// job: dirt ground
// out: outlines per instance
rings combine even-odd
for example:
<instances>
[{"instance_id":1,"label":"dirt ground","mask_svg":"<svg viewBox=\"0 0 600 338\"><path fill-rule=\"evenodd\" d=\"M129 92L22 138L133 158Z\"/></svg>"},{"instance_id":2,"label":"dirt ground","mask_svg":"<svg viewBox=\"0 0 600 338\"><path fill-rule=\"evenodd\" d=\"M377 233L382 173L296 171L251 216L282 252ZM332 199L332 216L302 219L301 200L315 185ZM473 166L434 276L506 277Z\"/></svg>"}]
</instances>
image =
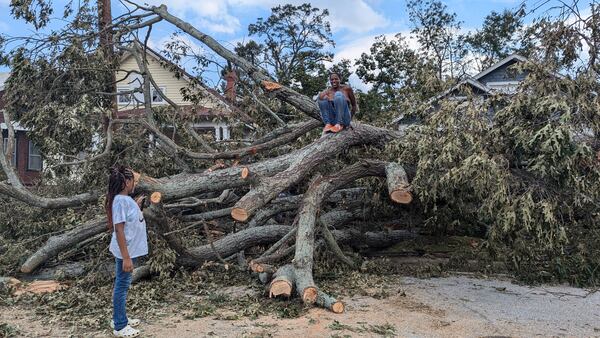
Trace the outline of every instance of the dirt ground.
<instances>
[{"instance_id":1,"label":"dirt ground","mask_svg":"<svg viewBox=\"0 0 600 338\"><path fill-rule=\"evenodd\" d=\"M174 312L164 311L157 320L141 322L142 337L209 337L375 337L380 336L415 337L600 337L600 293L578 288L550 286L530 287L517 285L507 281L495 279L479 279L458 275L453 277L425 279L404 276L398 285L390 285L390 296L380 299L364 296L357 296L343 299L346 305L346 313L337 315L322 309L314 308L302 317L291 319L282 319L266 316L253 320L247 318L228 320L228 313L219 313L219 320L213 316L189 320ZM6 323L20 331L17 336L34 337L60 337L77 336L110 337L110 330L81 334L61 325L35 315L35 308L2 308L0 323Z\"/></svg>"}]
</instances>

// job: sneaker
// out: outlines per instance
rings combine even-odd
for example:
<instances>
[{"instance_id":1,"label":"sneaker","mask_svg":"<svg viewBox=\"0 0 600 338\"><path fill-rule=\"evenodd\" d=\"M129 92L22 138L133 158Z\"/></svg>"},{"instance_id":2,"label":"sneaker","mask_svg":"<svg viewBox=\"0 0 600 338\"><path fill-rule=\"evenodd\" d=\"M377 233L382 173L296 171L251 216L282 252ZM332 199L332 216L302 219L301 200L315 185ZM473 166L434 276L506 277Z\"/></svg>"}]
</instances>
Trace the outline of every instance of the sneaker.
<instances>
[{"instance_id":1,"label":"sneaker","mask_svg":"<svg viewBox=\"0 0 600 338\"><path fill-rule=\"evenodd\" d=\"M343 128L340 124L337 124L331 128L330 131L334 133L336 133L340 132Z\"/></svg>"},{"instance_id":2,"label":"sneaker","mask_svg":"<svg viewBox=\"0 0 600 338\"><path fill-rule=\"evenodd\" d=\"M326 124L324 128L323 127L323 132L327 132L332 131L330 130L334 127L330 124Z\"/></svg>"},{"instance_id":3,"label":"sneaker","mask_svg":"<svg viewBox=\"0 0 600 338\"><path fill-rule=\"evenodd\" d=\"M135 337L139 336L140 332L139 330L132 328L129 324L119 331L113 330L113 335L117 337Z\"/></svg>"},{"instance_id":4,"label":"sneaker","mask_svg":"<svg viewBox=\"0 0 600 338\"><path fill-rule=\"evenodd\" d=\"M140 319L128 319L128 325L132 327L137 327L141 323ZM110 325L111 329L114 329L114 323L112 319L110 322Z\"/></svg>"}]
</instances>

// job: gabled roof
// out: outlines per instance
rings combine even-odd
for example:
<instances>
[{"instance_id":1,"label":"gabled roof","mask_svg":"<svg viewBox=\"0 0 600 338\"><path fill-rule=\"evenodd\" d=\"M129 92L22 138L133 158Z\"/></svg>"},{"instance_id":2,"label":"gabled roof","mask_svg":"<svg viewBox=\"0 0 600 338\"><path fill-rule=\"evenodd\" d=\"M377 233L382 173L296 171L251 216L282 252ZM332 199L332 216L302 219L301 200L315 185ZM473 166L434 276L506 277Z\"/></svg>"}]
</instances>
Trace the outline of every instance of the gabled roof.
<instances>
[{"instance_id":1,"label":"gabled roof","mask_svg":"<svg viewBox=\"0 0 600 338\"><path fill-rule=\"evenodd\" d=\"M431 99L430 102L432 102L440 99L448 95L463 85L467 84L474 87L475 88L480 90L486 94L491 94L491 89L489 88L484 84L469 76L468 76L449 89L445 91L437 96Z\"/></svg>"},{"instance_id":2,"label":"gabled roof","mask_svg":"<svg viewBox=\"0 0 600 338\"><path fill-rule=\"evenodd\" d=\"M526 62L527 60L526 58L520 55L516 54L512 54L501 60L496 63L488 68L479 73L473 77L476 81L491 73L497 69L508 63L513 61L514 60L522 62Z\"/></svg>"},{"instance_id":3,"label":"gabled roof","mask_svg":"<svg viewBox=\"0 0 600 338\"><path fill-rule=\"evenodd\" d=\"M526 58L520 55L516 54L512 54L499 61L488 68L482 71L474 76L467 76L456 84L447 90L440 94L430 99L428 103L432 103L442 98L447 96L464 85L468 85L481 91L485 94L492 94L492 90L487 86L479 80L503 66L514 61L522 62L526 62L528 60ZM404 118L404 114L402 114L394 119L391 123L398 123Z\"/></svg>"}]
</instances>

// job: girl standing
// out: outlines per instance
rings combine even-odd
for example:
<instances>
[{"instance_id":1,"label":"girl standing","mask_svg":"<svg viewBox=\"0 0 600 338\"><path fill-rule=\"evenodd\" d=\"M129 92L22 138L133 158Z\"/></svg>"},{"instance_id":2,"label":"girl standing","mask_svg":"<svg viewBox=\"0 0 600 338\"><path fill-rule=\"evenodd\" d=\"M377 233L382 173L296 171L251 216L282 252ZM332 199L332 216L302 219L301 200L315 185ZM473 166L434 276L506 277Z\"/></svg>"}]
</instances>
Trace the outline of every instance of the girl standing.
<instances>
[{"instance_id":1,"label":"girl standing","mask_svg":"<svg viewBox=\"0 0 600 338\"><path fill-rule=\"evenodd\" d=\"M129 195L134 192L136 184L140 176L132 170L123 166L111 168L108 184L108 189L105 208L106 210L108 227L112 234L109 250L115 257L116 266L115 271L115 280L113 294L113 316L112 320L113 334L118 337L136 337L141 332L133 327L138 325L140 321L136 319L128 319L126 313L126 300L127 292L131 282L135 259L148 253L147 237L145 220L138 204L141 200L136 203Z\"/></svg>"}]
</instances>

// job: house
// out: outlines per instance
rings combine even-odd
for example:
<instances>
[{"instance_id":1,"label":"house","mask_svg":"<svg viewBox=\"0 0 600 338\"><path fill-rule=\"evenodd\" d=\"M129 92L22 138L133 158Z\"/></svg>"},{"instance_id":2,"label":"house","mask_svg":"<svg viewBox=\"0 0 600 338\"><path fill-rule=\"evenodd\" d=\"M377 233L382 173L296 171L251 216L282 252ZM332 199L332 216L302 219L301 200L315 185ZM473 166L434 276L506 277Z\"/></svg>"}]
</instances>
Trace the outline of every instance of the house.
<instances>
[{"instance_id":1,"label":"house","mask_svg":"<svg viewBox=\"0 0 600 338\"><path fill-rule=\"evenodd\" d=\"M22 127L17 123L13 123L13 127L15 132L15 139L12 157L10 162L15 167L18 174L24 184L29 185L33 184L39 179L43 166L43 161L41 153L34 143L27 137L27 129ZM4 120L3 112L5 105L3 98L4 92L4 83L7 79L10 73L0 73L0 129L2 133L3 148L3 153L5 153L8 140L8 131L7 126Z\"/></svg>"},{"instance_id":2,"label":"house","mask_svg":"<svg viewBox=\"0 0 600 338\"><path fill-rule=\"evenodd\" d=\"M512 54L474 76L467 76L449 89L431 99L430 103L435 104L435 102L445 98L451 100L465 100L472 96L483 98L499 93L508 95L513 94L517 91L519 85L528 75L527 71L518 72L513 66L518 63L527 62L526 58L517 54ZM416 122L416 119L405 115L401 115L392 121L394 124L398 124L401 129Z\"/></svg>"},{"instance_id":3,"label":"house","mask_svg":"<svg viewBox=\"0 0 600 338\"><path fill-rule=\"evenodd\" d=\"M201 99L198 103L189 102L181 92L188 88L194 77L180 67L174 64L150 48L147 48L148 69L161 92L180 107L184 113L194 114L194 129L201 134L208 134L216 141L231 139L231 113L238 110L235 106L235 73L231 72L225 76L227 82L226 86L227 98L211 88L199 83L195 90L199 90ZM142 84L142 76L139 72L139 68L135 58L131 53L125 52L120 59L120 70L116 73L117 89L118 93L139 89ZM118 111L117 116L121 117L138 115L143 114L144 98L141 92L130 94L118 95L117 100ZM153 107L168 106L167 102L151 87L151 94Z\"/></svg>"},{"instance_id":4,"label":"house","mask_svg":"<svg viewBox=\"0 0 600 338\"><path fill-rule=\"evenodd\" d=\"M234 107L236 78L235 72L229 72L225 77L227 83L225 88L227 99L215 90L207 87L200 83L197 88L202 98L198 103L193 104L185 99L181 90L188 87L193 77L183 69L175 65L155 51L148 49L147 56L149 70L161 91L171 100L180 106L183 112L193 114L194 120L193 128L199 133L210 136L215 141L229 140L231 136L232 113L245 120L247 116ZM16 168L18 173L24 184L29 185L33 184L40 179L40 175L43 168L43 158L38 147L28 138L26 129L13 121L16 141L11 162ZM138 88L141 84L141 74L132 71L139 71L135 58L131 55L126 53L121 57L120 70L116 74L118 92L127 91ZM143 114L143 93L138 93L117 96L117 117L127 117ZM9 73L0 73L0 129L2 133L4 151L8 142L8 130L2 112L5 104L2 99L4 91L4 82L8 79ZM152 98L153 106L165 106L169 105L153 89Z\"/></svg>"},{"instance_id":5,"label":"house","mask_svg":"<svg viewBox=\"0 0 600 338\"><path fill-rule=\"evenodd\" d=\"M493 95L497 93L506 94L512 94L516 92L520 83L529 75L527 71L520 72L514 69L515 64L528 61L526 58L517 54L512 54L472 77L467 77L435 99L440 99L446 97L457 99L467 98L464 94L464 85L468 86L471 92L476 95L483 96Z\"/></svg>"}]
</instances>

